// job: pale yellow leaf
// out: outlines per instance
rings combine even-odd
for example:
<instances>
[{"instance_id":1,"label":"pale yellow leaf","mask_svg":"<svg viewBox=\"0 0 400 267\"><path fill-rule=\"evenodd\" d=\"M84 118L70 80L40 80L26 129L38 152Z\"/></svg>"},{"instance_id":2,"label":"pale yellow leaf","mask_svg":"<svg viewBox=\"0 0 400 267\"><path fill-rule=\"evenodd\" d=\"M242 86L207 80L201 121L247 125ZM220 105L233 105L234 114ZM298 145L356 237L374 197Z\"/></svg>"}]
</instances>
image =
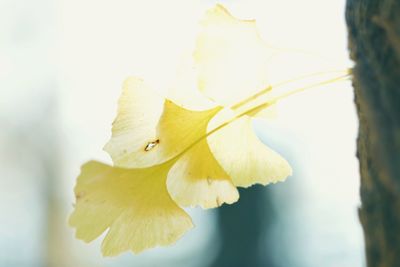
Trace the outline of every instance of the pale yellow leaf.
<instances>
[{"instance_id":1,"label":"pale yellow leaf","mask_svg":"<svg viewBox=\"0 0 400 267\"><path fill-rule=\"evenodd\" d=\"M162 113L164 99L153 90L147 86L141 79L134 77L130 77L124 82L121 96L118 103L118 107L117 116L113 123L112 132L112 136L109 142L105 145L104 150L109 153L115 165L125 167L142 167L151 165L153 156L144 152L145 148L148 143L157 140L156 127Z\"/></svg>"},{"instance_id":2,"label":"pale yellow leaf","mask_svg":"<svg viewBox=\"0 0 400 267\"><path fill-rule=\"evenodd\" d=\"M208 137L208 142L211 150L214 156L222 167L230 177L235 186L246 187L256 184L268 185L267 184L285 180L288 176L292 174L292 170L289 164L285 159L261 142L255 134L252 125L250 117L244 116L221 129ZM221 111L210 123L210 130L215 127L225 120L225 114Z\"/></svg>"},{"instance_id":3,"label":"pale yellow leaf","mask_svg":"<svg viewBox=\"0 0 400 267\"><path fill-rule=\"evenodd\" d=\"M169 100L164 100L148 87L144 85L143 81L134 78L130 78L125 82L122 94L119 103L117 117L113 123L112 136L111 140L107 143L104 149L110 154L116 166L128 168L140 168L162 163L172 158L181 152L202 136L206 131L207 125L209 121L220 109L219 107L203 111L194 111L186 109L176 104Z\"/></svg>"},{"instance_id":4,"label":"pale yellow leaf","mask_svg":"<svg viewBox=\"0 0 400 267\"><path fill-rule=\"evenodd\" d=\"M171 169L168 175L167 186L172 198L179 204L183 206L194 206L198 205L204 208L212 208L217 207L225 203L231 204L237 201L239 197L238 191L231 181L229 177L217 162L209 149L206 139L201 141L184 154L174 165Z\"/></svg>"},{"instance_id":5,"label":"pale yellow leaf","mask_svg":"<svg viewBox=\"0 0 400 267\"><path fill-rule=\"evenodd\" d=\"M268 65L269 59L273 56L276 51L265 44L256 29L255 21L251 20L241 20L234 17L221 5L217 5L216 7L208 11L201 25L202 27L197 40L194 53L194 57L198 70L198 82L199 90L203 92L206 96L220 104L226 106L233 105L262 90L268 87Z\"/></svg>"},{"instance_id":6,"label":"pale yellow leaf","mask_svg":"<svg viewBox=\"0 0 400 267\"><path fill-rule=\"evenodd\" d=\"M88 242L93 240L109 228L108 232L102 244L102 251L105 256L114 256L128 250L137 253L141 251L158 245L163 246L172 244L193 226L190 218L170 197L166 187L166 179L168 171L173 163L171 162L145 169L125 169L113 167L98 162L90 161L83 166L75 188L76 200L75 209L69 220L70 225L76 229L76 237Z\"/></svg>"}]
</instances>

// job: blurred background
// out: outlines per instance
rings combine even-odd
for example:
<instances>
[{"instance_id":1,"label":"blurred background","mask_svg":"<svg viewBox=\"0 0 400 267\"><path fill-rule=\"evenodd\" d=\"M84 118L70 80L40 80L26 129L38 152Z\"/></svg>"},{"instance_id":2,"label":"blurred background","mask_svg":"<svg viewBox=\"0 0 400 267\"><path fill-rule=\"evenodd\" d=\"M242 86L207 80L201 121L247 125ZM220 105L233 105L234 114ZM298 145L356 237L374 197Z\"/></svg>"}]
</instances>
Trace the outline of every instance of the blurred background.
<instances>
[{"instance_id":1,"label":"blurred background","mask_svg":"<svg viewBox=\"0 0 400 267\"><path fill-rule=\"evenodd\" d=\"M241 199L237 204L213 210L189 209L197 226L174 246L154 249L138 255L126 253L116 258L103 258L100 253L101 238L89 245L75 239L73 230L66 225L74 201L73 188L81 164L92 158L110 163L110 158L101 149L109 137L122 82L129 75L141 76L154 88L162 91L175 77L183 51L190 51L200 16L217 2L208 0L112 0L0 0L0 267L111 267L115 266L218 267L352 267L364 265L363 240L357 214L359 177L355 149L357 122L350 82L332 84L290 98L282 103L274 120L255 122L255 129L262 140L288 159L294 170L294 175L285 182L265 187L257 186L241 191ZM227 0L221 1L236 17L257 19L259 29L265 41L277 47L312 52L313 56L301 52L293 56L298 58L291 62L281 61L270 69L290 75L316 66L312 61L323 61L341 68L351 66L347 55L344 16L345 0Z\"/></svg>"}]
</instances>

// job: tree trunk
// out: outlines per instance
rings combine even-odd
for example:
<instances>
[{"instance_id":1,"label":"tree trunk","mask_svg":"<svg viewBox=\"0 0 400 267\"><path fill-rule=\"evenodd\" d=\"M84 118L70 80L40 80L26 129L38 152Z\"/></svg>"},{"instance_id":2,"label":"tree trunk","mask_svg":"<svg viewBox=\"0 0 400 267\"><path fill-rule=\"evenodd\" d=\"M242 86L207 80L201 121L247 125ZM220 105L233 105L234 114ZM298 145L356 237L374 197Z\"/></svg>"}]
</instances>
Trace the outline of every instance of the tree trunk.
<instances>
[{"instance_id":1,"label":"tree trunk","mask_svg":"<svg viewBox=\"0 0 400 267\"><path fill-rule=\"evenodd\" d=\"M359 213L365 236L367 263L369 267L400 267L400 116L400 0L347 0L346 17L349 34L349 46L352 58L355 62L353 83L355 90L355 100L359 118L358 157L360 162L361 182L361 187L360 191L362 204Z\"/></svg>"}]
</instances>

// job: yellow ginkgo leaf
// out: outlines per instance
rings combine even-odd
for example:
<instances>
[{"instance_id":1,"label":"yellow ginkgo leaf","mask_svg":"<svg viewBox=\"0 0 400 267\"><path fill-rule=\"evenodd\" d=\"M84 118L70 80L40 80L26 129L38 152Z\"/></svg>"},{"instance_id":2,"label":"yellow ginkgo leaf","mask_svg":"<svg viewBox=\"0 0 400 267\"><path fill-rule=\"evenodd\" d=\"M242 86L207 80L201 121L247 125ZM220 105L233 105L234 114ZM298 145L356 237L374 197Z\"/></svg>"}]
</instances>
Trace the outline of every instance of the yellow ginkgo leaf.
<instances>
[{"instance_id":1,"label":"yellow ginkgo leaf","mask_svg":"<svg viewBox=\"0 0 400 267\"><path fill-rule=\"evenodd\" d=\"M159 94L144 84L143 80L135 77L130 77L124 82L121 96L118 103L118 107L117 116L113 123L112 132L112 136L109 142L105 145L104 150L107 151L117 166L128 167L142 167L150 165L154 160L154 155L145 152L146 145L157 140L156 128L163 110L163 105L164 99Z\"/></svg>"},{"instance_id":2,"label":"yellow ginkgo leaf","mask_svg":"<svg viewBox=\"0 0 400 267\"><path fill-rule=\"evenodd\" d=\"M224 203L232 204L238 200L239 196L237 189L232 183L229 177L215 159L208 147L207 141L204 139L192 147L177 161L171 169L168 175L167 184L168 190L175 201L182 206L200 206L204 208L212 208L220 206Z\"/></svg>"},{"instance_id":3,"label":"yellow ginkgo leaf","mask_svg":"<svg viewBox=\"0 0 400 267\"><path fill-rule=\"evenodd\" d=\"M110 154L116 166L128 168L140 168L160 164L171 159L191 144L206 132L208 121L222 108L218 107L203 111L195 111L189 110L177 105L169 100L165 100L148 87L144 85L143 81L135 78L130 78L124 84L123 92L120 98L117 116L113 124L111 140L106 145L104 149Z\"/></svg>"},{"instance_id":4,"label":"yellow ginkgo leaf","mask_svg":"<svg viewBox=\"0 0 400 267\"><path fill-rule=\"evenodd\" d=\"M235 186L248 187L254 184L258 184L267 185L267 184L282 181L292 174L292 170L289 164L285 159L262 143L255 134L252 125L251 118L246 116L237 119L214 133L208 137L208 142L211 150L214 156L222 167L230 177ZM218 115L210 122L209 128L212 129L218 126L227 114L222 112Z\"/></svg>"},{"instance_id":5,"label":"yellow ginkgo leaf","mask_svg":"<svg viewBox=\"0 0 400 267\"><path fill-rule=\"evenodd\" d=\"M198 70L198 88L209 98L224 106L231 106L268 87L268 61L274 55L276 51L266 45L260 37L255 24L255 20L240 20L234 17L221 5L218 5L207 12L205 18L202 22L202 27L197 40L194 53L194 57Z\"/></svg>"},{"instance_id":6,"label":"yellow ginkgo leaf","mask_svg":"<svg viewBox=\"0 0 400 267\"><path fill-rule=\"evenodd\" d=\"M157 136L159 141L159 145L148 151L148 153L158 154L160 158L167 158L169 159L179 154L198 140L204 136L207 131L208 123L221 109L221 107L216 107L212 109L201 111L196 111L185 109L169 100L166 100L164 104L164 110L157 127Z\"/></svg>"},{"instance_id":7,"label":"yellow ginkgo leaf","mask_svg":"<svg viewBox=\"0 0 400 267\"><path fill-rule=\"evenodd\" d=\"M157 246L164 246L172 244L193 226L190 217L179 207L175 203L168 194L166 187L167 174L173 162L169 162L146 169L125 169L113 167L98 162L90 161L83 166L75 188L76 200L75 209L69 220L70 225L76 228L76 236L88 242L93 240L109 228L108 232L102 244L102 253L107 256L112 256L128 250L137 253L145 249Z\"/></svg>"}]
</instances>

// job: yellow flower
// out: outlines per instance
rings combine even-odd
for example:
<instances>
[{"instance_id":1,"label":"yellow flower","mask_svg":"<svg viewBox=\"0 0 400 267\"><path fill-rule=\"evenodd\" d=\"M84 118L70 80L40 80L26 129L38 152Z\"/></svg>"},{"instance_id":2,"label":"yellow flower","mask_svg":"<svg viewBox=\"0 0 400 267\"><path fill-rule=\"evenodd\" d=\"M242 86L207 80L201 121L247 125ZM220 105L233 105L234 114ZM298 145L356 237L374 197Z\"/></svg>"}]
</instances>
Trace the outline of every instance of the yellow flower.
<instances>
[{"instance_id":1,"label":"yellow flower","mask_svg":"<svg viewBox=\"0 0 400 267\"><path fill-rule=\"evenodd\" d=\"M225 203L232 204L240 198L236 187L247 187L257 183L265 185L283 180L292 173L286 160L263 144L257 137L252 129L251 116L255 116L274 102L256 103L252 95L269 90L265 75L266 62L271 55L271 50L263 44L256 31L254 21L244 21L234 18L222 6L218 5L207 13L202 23L203 27L198 39L194 55L194 59L198 73L198 89L214 103L212 107L202 110L190 110L160 96L140 79L133 77L127 79L124 84L117 115L112 128L112 137L104 148L112 158L115 167L92 161L83 166L75 188L76 205L69 224L76 228L76 236L88 243L109 229L102 245L102 253L111 257L129 249L136 253L155 246L172 244L193 226L190 218L181 207L200 206L204 208L215 208Z\"/></svg>"}]
</instances>

